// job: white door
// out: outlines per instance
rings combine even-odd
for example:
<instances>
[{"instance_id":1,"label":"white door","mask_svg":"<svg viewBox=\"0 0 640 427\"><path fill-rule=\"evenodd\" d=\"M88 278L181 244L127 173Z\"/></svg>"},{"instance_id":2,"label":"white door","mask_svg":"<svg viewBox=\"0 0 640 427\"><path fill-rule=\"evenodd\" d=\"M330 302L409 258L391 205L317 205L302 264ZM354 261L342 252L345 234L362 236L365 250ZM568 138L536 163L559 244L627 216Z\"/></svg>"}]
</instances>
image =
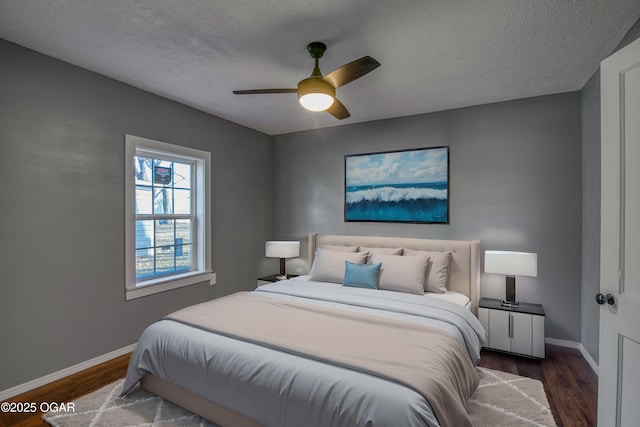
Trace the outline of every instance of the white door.
<instances>
[{"instance_id":1,"label":"white door","mask_svg":"<svg viewBox=\"0 0 640 427\"><path fill-rule=\"evenodd\" d=\"M640 200L640 40L636 40L601 63L601 116L602 120L601 183L601 223L600 288L602 296L610 294L609 298L604 300L600 310L600 332L598 406L598 425L603 427L616 426L627 427L640 425Z\"/></svg>"}]
</instances>

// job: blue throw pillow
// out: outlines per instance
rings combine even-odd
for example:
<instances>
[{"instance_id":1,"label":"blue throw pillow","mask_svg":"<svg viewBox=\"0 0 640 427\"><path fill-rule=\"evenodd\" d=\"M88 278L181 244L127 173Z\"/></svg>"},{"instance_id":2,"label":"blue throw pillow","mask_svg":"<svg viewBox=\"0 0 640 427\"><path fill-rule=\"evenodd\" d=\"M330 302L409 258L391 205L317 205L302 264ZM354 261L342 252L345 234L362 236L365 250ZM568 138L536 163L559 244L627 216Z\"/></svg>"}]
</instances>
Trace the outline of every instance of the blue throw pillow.
<instances>
[{"instance_id":1,"label":"blue throw pillow","mask_svg":"<svg viewBox=\"0 0 640 427\"><path fill-rule=\"evenodd\" d=\"M343 284L345 286L366 288L377 289L382 263L374 264L357 264L346 261L346 266Z\"/></svg>"}]
</instances>

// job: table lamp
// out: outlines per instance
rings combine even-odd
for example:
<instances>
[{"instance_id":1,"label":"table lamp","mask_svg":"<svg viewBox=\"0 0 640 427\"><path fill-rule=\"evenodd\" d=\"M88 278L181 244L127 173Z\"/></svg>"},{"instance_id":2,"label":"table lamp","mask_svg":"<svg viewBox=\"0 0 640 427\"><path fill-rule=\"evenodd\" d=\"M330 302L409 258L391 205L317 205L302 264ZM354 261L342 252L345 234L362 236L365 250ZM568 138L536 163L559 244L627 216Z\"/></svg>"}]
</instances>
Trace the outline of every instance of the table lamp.
<instances>
[{"instance_id":1,"label":"table lamp","mask_svg":"<svg viewBox=\"0 0 640 427\"><path fill-rule=\"evenodd\" d=\"M506 298L502 302L502 306L513 307L520 306L516 299L515 288L515 276L537 277L537 253L532 253L489 250L485 252L484 273L493 273L506 275Z\"/></svg>"},{"instance_id":2,"label":"table lamp","mask_svg":"<svg viewBox=\"0 0 640 427\"><path fill-rule=\"evenodd\" d=\"M299 256L300 248L300 241L267 241L265 244L265 256L268 257L280 258L280 270L279 275L286 278L285 267L285 258L294 258Z\"/></svg>"}]
</instances>

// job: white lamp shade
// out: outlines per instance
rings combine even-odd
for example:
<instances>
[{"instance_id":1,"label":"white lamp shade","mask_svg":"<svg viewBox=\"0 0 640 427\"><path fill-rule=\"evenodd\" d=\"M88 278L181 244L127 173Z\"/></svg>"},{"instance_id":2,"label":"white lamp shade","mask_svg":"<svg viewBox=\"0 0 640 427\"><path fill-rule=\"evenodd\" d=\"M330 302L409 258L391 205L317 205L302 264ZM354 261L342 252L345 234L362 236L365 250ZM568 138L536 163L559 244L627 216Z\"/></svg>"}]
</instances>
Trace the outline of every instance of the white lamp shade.
<instances>
[{"instance_id":1,"label":"white lamp shade","mask_svg":"<svg viewBox=\"0 0 640 427\"><path fill-rule=\"evenodd\" d=\"M485 273L491 273L502 274L510 276L520 276L537 277L537 254L533 253L502 251L485 251L485 256L484 269Z\"/></svg>"},{"instance_id":2,"label":"white lamp shade","mask_svg":"<svg viewBox=\"0 0 640 427\"><path fill-rule=\"evenodd\" d=\"M284 258L294 258L299 256L300 248L300 241L267 241L265 244L265 257Z\"/></svg>"}]
</instances>

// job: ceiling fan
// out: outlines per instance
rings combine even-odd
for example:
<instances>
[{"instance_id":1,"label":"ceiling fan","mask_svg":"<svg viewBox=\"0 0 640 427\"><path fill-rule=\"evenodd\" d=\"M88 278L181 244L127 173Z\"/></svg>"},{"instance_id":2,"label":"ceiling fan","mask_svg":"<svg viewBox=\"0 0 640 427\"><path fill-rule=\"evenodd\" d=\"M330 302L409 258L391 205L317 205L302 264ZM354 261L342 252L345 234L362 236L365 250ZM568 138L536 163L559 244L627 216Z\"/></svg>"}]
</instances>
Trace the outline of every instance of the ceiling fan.
<instances>
[{"instance_id":1,"label":"ceiling fan","mask_svg":"<svg viewBox=\"0 0 640 427\"><path fill-rule=\"evenodd\" d=\"M307 47L307 51L315 61L315 65L311 75L307 78L300 81L297 88L269 89L237 90L233 91L234 94L242 95L251 94L297 93L301 105L306 109L312 111L326 111L340 120L350 117L350 113L342 103L335 96L336 89L365 75L380 66L379 62L368 55L340 67L323 77L318 66L319 60L326 51L326 45L321 42L312 42Z\"/></svg>"}]
</instances>

